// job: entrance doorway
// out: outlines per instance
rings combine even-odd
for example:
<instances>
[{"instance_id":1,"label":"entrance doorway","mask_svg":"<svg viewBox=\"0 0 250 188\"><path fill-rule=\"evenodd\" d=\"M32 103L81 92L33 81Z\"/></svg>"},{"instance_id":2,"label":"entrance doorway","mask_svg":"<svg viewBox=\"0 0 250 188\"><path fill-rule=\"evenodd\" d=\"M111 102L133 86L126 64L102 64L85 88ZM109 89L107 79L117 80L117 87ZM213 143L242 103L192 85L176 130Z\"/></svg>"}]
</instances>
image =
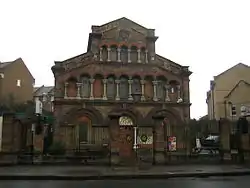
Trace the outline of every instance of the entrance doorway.
<instances>
[{"instance_id":1,"label":"entrance doorway","mask_svg":"<svg viewBox=\"0 0 250 188\"><path fill-rule=\"evenodd\" d=\"M123 116L119 118L119 123L120 131L119 129L120 142L120 146L119 153L122 158L130 158L134 156L133 148L134 138L134 126L133 122L131 118L127 116Z\"/></svg>"}]
</instances>

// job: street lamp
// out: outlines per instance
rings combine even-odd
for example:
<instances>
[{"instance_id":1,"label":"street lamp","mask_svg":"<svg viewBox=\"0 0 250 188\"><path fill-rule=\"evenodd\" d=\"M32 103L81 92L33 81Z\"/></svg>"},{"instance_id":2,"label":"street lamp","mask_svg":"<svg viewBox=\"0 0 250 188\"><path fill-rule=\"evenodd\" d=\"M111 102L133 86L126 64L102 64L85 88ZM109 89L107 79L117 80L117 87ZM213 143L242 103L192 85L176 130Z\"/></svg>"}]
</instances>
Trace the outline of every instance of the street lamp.
<instances>
[{"instance_id":1,"label":"street lamp","mask_svg":"<svg viewBox=\"0 0 250 188\"><path fill-rule=\"evenodd\" d=\"M138 160L138 152L137 154L138 150L138 146L137 137L137 133L138 125L136 125L133 127L134 131L134 141L133 148L135 152L136 156L136 160ZM135 104L139 102L140 102L142 94L140 91L136 90L137 91L131 94L133 98L133 103ZM136 161L136 165L138 162L139 161Z\"/></svg>"}]
</instances>

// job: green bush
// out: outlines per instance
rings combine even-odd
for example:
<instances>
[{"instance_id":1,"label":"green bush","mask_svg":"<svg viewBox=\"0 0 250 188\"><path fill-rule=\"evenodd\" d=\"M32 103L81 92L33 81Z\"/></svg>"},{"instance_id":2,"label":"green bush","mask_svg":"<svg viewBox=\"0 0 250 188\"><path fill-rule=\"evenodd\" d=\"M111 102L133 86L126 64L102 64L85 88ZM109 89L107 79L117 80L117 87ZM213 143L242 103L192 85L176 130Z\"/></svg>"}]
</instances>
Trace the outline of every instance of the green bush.
<instances>
[{"instance_id":1,"label":"green bush","mask_svg":"<svg viewBox=\"0 0 250 188\"><path fill-rule=\"evenodd\" d=\"M54 143L50 146L49 150L49 154L54 155L64 155L65 153L65 147L64 143L57 141L56 142L52 142Z\"/></svg>"}]
</instances>

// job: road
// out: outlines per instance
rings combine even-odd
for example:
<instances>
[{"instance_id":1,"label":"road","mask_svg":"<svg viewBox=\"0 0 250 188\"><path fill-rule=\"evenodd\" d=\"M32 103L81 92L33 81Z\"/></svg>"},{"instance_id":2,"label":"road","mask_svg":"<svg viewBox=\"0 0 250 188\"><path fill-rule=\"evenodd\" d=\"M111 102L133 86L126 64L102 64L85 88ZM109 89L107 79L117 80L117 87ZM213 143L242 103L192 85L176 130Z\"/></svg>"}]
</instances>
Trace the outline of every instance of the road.
<instances>
[{"instance_id":1,"label":"road","mask_svg":"<svg viewBox=\"0 0 250 188\"><path fill-rule=\"evenodd\" d=\"M132 188L136 188L140 187L147 188L163 188L168 187L181 188L185 187L186 188L230 188L245 187L249 187L250 183L250 176L244 176L240 177L228 177L198 178L184 178L161 180L110 180L104 181L106 180L84 181L0 181L0 187L15 188L34 188L32 187L41 188L66 188L70 187L79 188L89 187L102 188L128 188L126 187Z\"/></svg>"}]
</instances>

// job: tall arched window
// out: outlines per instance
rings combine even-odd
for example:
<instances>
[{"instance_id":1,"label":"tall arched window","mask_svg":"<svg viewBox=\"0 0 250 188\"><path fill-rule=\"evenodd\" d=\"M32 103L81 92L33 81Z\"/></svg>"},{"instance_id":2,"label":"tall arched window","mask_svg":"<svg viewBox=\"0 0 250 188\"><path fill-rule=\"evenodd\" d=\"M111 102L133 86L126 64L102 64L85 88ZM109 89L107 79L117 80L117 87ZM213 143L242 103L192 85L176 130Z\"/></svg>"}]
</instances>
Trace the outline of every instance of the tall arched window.
<instances>
[{"instance_id":1,"label":"tall arched window","mask_svg":"<svg viewBox=\"0 0 250 188\"><path fill-rule=\"evenodd\" d=\"M102 48L102 59L103 61L107 61L108 53L107 48L108 47L104 46Z\"/></svg>"},{"instance_id":2,"label":"tall arched window","mask_svg":"<svg viewBox=\"0 0 250 188\"><path fill-rule=\"evenodd\" d=\"M128 98L129 87L128 84L128 79L125 77L121 77L120 80L120 86L119 90L120 94L119 92L120 98L122 100L127 100Z\"/></svg>"},{"instance_id":3,"label":"tall arched window","mask_svg":"<svg viewBox=\"0 0 250 188\"><path fill-rule=\"evenodd\" d=\"M132 89L132 93L135 100L139 100L141 92L141 86L140 79L138 78L133 78Z\"/></svg>"},{"instance_id":4,"label":"tall arched window","mask_svg":"<svg viewBox=\"0 0 250 188\"><path fill-rule=\"evenodd\" d=\"M121 49L121 62L126 63L128 62L128 48L126 46L122 46Z\"/></svg>"},{"instance_id":5,"label":"tall arched window","mask_svg":"<svg viewBox=\"0 0 250 188\"><path fill-rule=\"evenodd\" d=\"M108 76L107 83L107 98L110 99L114 99L116 94L116 89L115 78L111 76L109 78Z\"/></svg>"},{"instance_id":6,"label":"tall arched window","mask_svg":"<svg viewBox=\"0 0 250 188\"><path fill-rule=\"evenodd\" d=\"M90 84L89 77L85 76L83 76L81 80L82 80L82 89L81 93L83 98L89 98L90 96Z\"/></svg>"},{"instance_id":7,"label":"tall arched window","mask_svg":"<svg viewBox=\"0 0 250 188\"><path fill-rule=\"evenodd\" d=\"M157 89L157 96L158 100L163 101L164 101L165 97L165 84L166 84L165 80L161 79L158 80Z\"/></svg>"},{"instance_id":8,"label":"tall arched window","mask_svg":"<svg viewBox=\"0 0 250 188\"><path fill-rule=\"evenodd\" d=\"M137 47L133 46L131 48L131 62L136 63L138 58Z\"/></svg>"},{"instance_id":9,"label":"tall arched window","mask_svg":"<svg viewBox=\"0 0 250 188\"><path fill-rule=\"evenodd\" d=\"M111 46L110 58L112 62L113 61L116 62L118 58L117 57L117 47L115 46Z\"/></svg>"}]
</instances>

